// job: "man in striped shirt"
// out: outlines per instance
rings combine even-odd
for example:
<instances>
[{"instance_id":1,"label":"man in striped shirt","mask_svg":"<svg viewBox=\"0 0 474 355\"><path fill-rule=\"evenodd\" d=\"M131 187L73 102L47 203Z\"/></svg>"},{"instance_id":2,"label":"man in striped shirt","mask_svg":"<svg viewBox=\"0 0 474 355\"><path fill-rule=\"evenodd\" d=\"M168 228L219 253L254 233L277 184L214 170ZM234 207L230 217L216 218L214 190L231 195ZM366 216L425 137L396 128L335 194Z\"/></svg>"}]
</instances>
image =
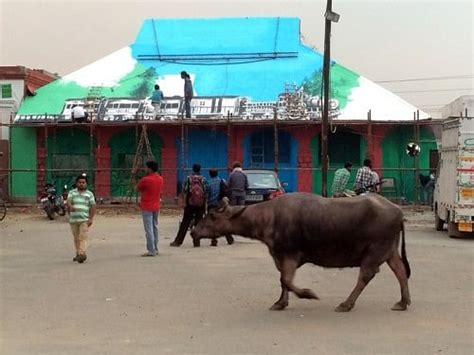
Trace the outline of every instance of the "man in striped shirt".
<instances>
[{"instance_id":1,"label":"man in striped shirt","mask_svg":"<svg viewBox=\"0 0 474 355\"><path fill-rule=\"evenodd\" d=\"M344 192L346 188L348 182L350 178L351 168L352 170L352 163L350 162L346 162L343 168L336 170L332 186L332 196L335 197L345 197Z\"/></svg>"},{"instance_id":2,"label":"man in striped shirt","mask_svg":"<svg viewBox=\"0 0 474 355\"><path fill-rule=\"evenodd\" d=\"M96 207L95 199L93 193L87 189L87 178L84 173L76 178L76 188L69 192L67 200L67 204L70 214L69 221L74 238L74 242L76 250L76 255L72 260L82 263L87 259L86 254L88 234L88 228L92 225Z\"/></svg>"}]
</instances>

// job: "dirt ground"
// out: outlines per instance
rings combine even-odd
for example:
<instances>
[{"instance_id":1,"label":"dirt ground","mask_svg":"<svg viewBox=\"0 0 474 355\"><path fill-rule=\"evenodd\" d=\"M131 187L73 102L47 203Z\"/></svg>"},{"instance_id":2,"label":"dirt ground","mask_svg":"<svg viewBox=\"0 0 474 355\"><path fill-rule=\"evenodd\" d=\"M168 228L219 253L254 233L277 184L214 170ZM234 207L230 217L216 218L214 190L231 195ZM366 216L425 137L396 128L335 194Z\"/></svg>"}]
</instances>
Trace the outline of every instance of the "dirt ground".
<instances>
[{"instance_id":1,"label":"dirt ground","mask_svg":"<svg viewBox=\"0 0 474 355\"><path fill-rule=\"evenodd\" d=\"M181 248L170 248L169 244L178 229L179 212L167 209L160 218L160 256L153 258L140 258L145 248L141 220L137 212L123 209L101 209L91 230L91 242L86 263L81 265L72 262L73 246L68 224L64 217L50 222L36 209L15 209L0 224L0 354L383 354L470 354L474 348L474 240L449 239L445 232L434 232L431 211L404 210L408 220L407 251L412 269L410 281L412 304L407 312L394 312L389 309L399 298L399 285L392 273L386 265L362 294L354 310L348 313L337 313L333 310L353 289L358 269L325 269L307 264L298 271L296 285L313 289L322 300L317 301L301 300L290 294L290 306L284 311L279 312L267 310L280 295L279 276L265 247L258 242L238 237L235 245L228 246L223 238L216 249L203 240L201 248L193 248L189 236Z\"/></svg>"}]
</instances>

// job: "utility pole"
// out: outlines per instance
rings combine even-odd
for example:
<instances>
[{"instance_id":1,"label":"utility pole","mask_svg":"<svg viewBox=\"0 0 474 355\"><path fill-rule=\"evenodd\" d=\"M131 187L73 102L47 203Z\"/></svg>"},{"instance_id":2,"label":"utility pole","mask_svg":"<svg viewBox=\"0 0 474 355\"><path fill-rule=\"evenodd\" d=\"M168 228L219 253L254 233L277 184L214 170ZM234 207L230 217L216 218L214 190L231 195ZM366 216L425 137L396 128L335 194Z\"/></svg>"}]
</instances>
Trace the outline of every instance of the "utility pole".
<instances>
[{"instance_id":1,"label":"utility pole","mask_svg":"<svg viewBox=\"0 0 474 355\"><path fill-rule=\"evenodd\" d=\"M323 103L322 122L321 145L322 178L322 196L327 197L327 186L328 164L328 132L329 110L330 64L330 47L331 25L331 21L327 15L332 12L332 0L327 0L327 5L325 17L325 34L324 47L323 70Z\"/></svg>"}]
</instances>

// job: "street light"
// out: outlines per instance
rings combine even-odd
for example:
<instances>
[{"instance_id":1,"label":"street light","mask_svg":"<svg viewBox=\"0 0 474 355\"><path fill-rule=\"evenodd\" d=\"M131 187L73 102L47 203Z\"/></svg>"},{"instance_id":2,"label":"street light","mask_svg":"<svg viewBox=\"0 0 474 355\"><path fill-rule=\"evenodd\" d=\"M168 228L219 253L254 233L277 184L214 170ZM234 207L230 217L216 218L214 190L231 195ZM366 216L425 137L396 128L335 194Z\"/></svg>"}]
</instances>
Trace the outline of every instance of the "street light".
<instances>
[{"instance_id":1,"label":"street light","mask_svg":"<svg viewBox=\"0 0 474 355\"><path fill-rule=\"evenodd\" d=\"M329 21L337 23L339 21L340 17L340 15L334 12L330 11L326 11L325 15L323 16Z\"/></svg>"},{"instance_id":2,"label":"street light","mask_svg":"<svg viewBox=\"0 0 474 355\"><path fill-rule=\"evenodd\" d=\"M332 0L327 0L327 6L325 14L325 36L324 47L323 70L323 106L322 121L321 144L322 179L322 194L324 197L328 197L327 190L328 160L328 131L329 109L329 97L330 75L330 48L331 26L331 22L339 22L340 15L332 11Z\"/></svg>"}]
</instances>

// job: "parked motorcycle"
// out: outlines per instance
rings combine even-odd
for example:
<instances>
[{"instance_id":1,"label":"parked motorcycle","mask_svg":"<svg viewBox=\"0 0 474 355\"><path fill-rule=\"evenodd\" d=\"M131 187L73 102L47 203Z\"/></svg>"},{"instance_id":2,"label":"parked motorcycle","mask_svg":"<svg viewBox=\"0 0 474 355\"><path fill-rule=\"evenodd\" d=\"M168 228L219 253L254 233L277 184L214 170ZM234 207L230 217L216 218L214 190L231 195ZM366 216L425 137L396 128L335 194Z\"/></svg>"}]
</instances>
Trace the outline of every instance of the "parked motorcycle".
<instances>
[{"instance_id":1,"label":"parked motorcycle","mask_svg":"<svg viewBox=\"0 0 474 355\"><path fill-rule=\"evenodd\" d=\"M42 207L45 212L50 220L54 219L56 214L63 217L66 213L66 207L65 200L62 195L58 194L53 184L49 183L44 186L44 192L40 201L42 203Z\"/></svg>"}]
</instances>

